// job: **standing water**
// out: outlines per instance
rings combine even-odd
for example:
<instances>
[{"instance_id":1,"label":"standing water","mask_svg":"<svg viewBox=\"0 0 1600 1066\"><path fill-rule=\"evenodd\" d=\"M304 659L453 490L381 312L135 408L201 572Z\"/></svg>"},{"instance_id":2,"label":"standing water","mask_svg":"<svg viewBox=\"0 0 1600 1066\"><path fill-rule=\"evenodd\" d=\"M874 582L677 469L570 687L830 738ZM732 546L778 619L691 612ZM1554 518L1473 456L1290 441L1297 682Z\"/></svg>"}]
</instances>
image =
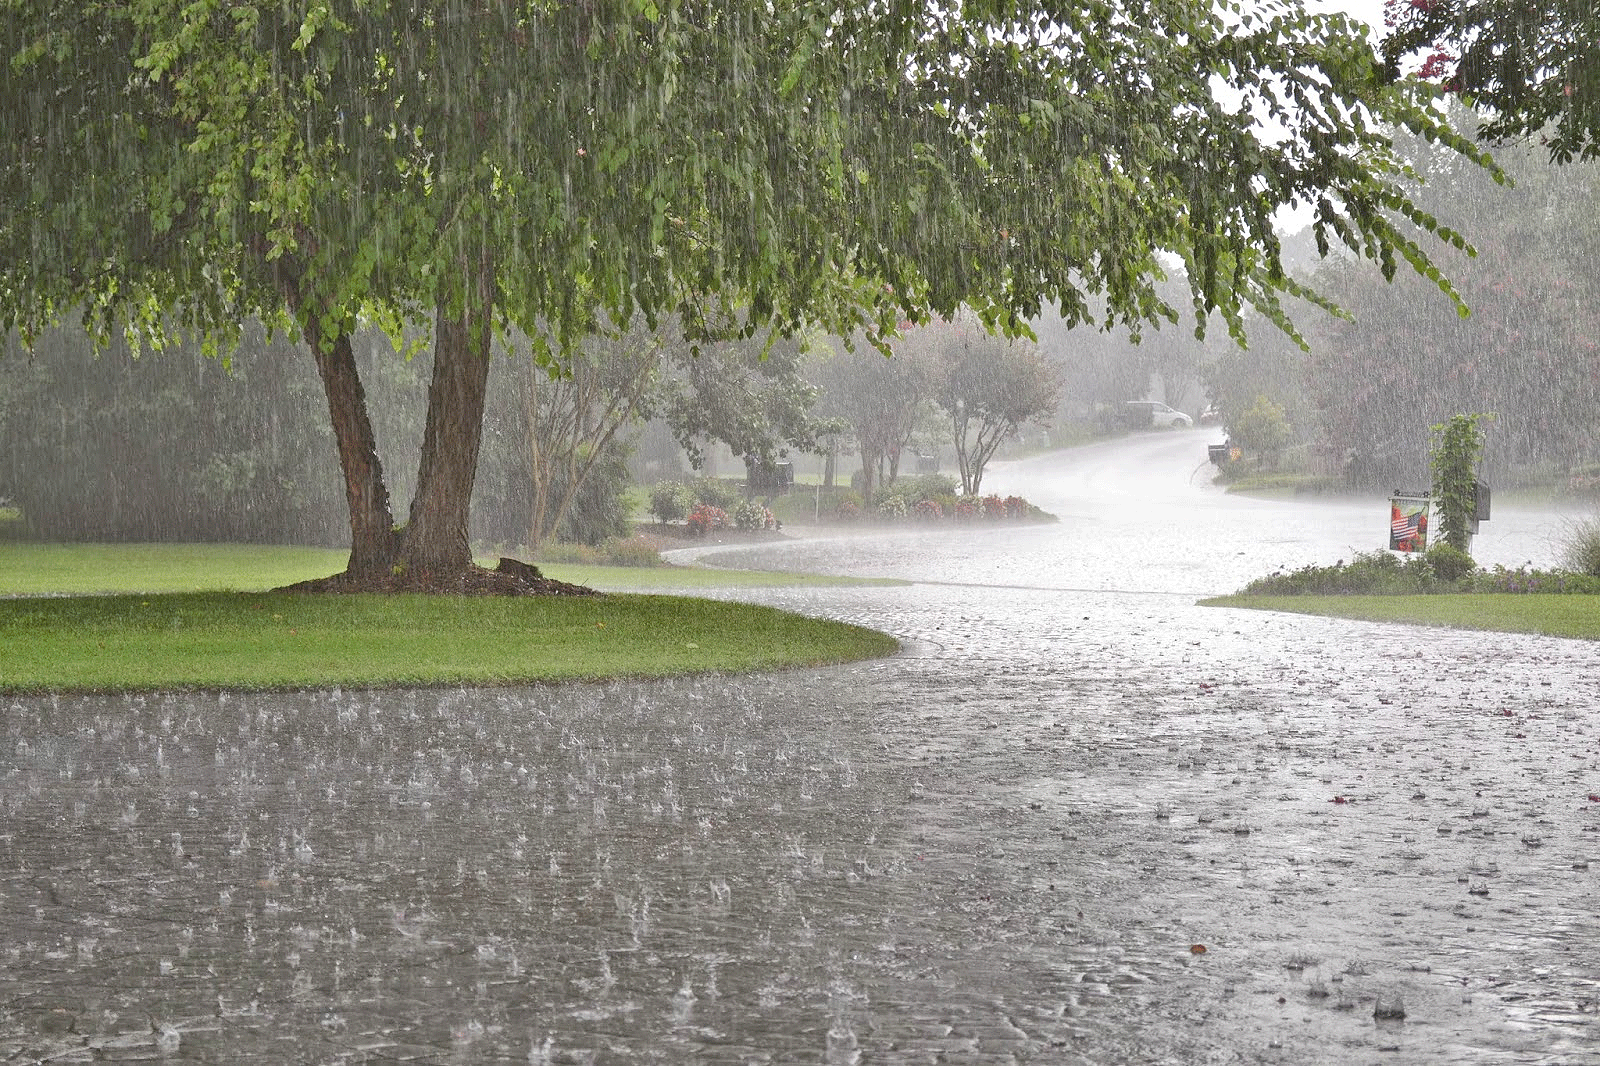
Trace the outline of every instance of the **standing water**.
<instances>
[{"instance_id":1,"label":"standing water","mask_svg":"<svg viewBox=\"0 0 1600 1066\"><path fill-rule=\"evenodd\" d=\"M997 468L989 480L1061 515L1060 524L963 535L886 535L740 551L717 562L908 577L906 587L740 591L778 605L876 626L902 636L908 650L890 661L767 676L511 690L126 697L12 700L0 751L0 1059L22 1063L168 1057L211 1062L666 1063L1578 1063L1600 1061L1600 920L1593 906L1600 821L1600 663L1591 644L1195 607L1276 567L1328 562L1383 542L1382 504L1291 505L1232 499L1206 485L1203 432L1153 435ZM1481 562L1548 562L1554 515L1498 513L1474 549Z\"/></svg>"}]
</instances>

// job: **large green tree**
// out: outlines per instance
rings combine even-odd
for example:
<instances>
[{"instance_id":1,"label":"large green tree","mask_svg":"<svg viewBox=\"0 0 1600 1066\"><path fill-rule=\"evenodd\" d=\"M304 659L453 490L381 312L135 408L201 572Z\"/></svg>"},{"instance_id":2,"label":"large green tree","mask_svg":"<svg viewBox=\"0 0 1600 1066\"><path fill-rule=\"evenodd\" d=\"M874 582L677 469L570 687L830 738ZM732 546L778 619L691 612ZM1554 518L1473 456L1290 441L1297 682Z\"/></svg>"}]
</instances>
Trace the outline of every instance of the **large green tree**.
<instances>
[{"instance_id":1,"label":"large green tree","mask_svg":"<svg viewBox=\"0 0 1600 1066\"><path fill-rule=\"evenodd\" d=\"M0 151L0 324L31 331L80 306L102 330L130 325L154 338L175 323L224 343L249 315L292 319L322 373L351 516L350 579L447 587L470 569L466 520L479 449L491 338L502 328L570 344L601 312L616 322L677 312L685 323L739 321L744 329L890 332L900 320L952 315L963 302L1008 332L1049 304L1069 323L1136 324L1178 315L1154 287L1168 256L1182 261L1199 323L1214 310L1236 335L1248 306L1285 325L1278 294L1301 290L1281 269L1272 216L1284 205L1311 205L1322 246L1341 241L1391 274L1399 258L1437 279L1419 237L1462 240L1410 205L1404 168L1383 130L1402 125L1474 155L1410 83L1388 83L1364 34L1343 18L1307 15L1292 1L1262 13L1219 12L1206 0L934 4L904 0L806 0L754 5L735 0L282 0L0 0L1 93L11 122ZM410 512L397 530L349 342L363 312L391 324L428 323L435 347L426 426Z\"/></svg>"}]
</instances>

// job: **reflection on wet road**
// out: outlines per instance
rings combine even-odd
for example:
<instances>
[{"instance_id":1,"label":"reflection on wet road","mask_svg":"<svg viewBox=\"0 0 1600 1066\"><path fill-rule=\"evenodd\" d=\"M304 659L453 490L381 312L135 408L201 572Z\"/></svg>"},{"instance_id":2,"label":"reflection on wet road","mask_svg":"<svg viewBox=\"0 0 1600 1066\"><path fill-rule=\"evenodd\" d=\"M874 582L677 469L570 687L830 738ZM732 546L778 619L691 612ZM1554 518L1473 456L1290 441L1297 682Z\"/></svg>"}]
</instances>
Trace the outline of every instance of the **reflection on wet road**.
<instances>
[{"instance_id":1,"label":"reflection on wet road","mask_svg":"<svg viewBox=\"0 0 1600 1066\"><path fill-rule=\"evenodd\" d=\"M881 627L907 641L902 657L840 669L663 683L507 690L12 701L0 757L0 1059L22 1062L175 1058L214 1062L1197 1063L1561 1063L1600 1062L1600 919L1593 904L1600 823L1600 661L1588 643L1197 608L1195 596L1229 591L1272 566L1328 561L1382 537L1381 504L1300 508L1220 497L1190 473L1206 439L1199 430L1032 460L995 471L991 483L1064 515L1062 523L984 537L895 535L744 550L724 562L912 577L909 587L742 591L739 595ZM1483 561L1547 561L1548 515L1496 515L1503 533L1476 546Z\"/></svg>"}]
</instances>

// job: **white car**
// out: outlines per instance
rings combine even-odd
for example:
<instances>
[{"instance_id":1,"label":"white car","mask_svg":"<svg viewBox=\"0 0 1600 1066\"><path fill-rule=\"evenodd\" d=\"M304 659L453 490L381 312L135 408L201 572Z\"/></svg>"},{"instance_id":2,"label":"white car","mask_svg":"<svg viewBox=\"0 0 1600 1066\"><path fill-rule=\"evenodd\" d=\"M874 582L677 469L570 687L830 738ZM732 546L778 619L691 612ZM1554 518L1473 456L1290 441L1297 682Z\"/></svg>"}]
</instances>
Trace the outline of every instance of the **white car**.
<instances>
[{"instance_id":1,"label":"white car","mask_svg":"<svg viewBox=\"0 0 1600 1066\"><path fill-rule=\"evenodd\" d=\"M1190 416L1159 401L1145 400L1126 401L1125 408L1129 423L1136 428L1191 428L1194 422Z\"/></svg>"}]
</instances>

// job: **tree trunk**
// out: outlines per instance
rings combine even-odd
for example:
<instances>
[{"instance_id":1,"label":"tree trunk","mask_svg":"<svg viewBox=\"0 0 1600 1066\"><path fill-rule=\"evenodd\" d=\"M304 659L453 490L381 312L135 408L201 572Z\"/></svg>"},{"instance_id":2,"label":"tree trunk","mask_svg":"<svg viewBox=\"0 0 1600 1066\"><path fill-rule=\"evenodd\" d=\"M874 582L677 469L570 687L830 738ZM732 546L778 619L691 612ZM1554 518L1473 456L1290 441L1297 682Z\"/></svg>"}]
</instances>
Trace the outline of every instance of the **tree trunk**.
<instances>
[{"instance_id":1,"label":"tree trunk","mask_svg":"<svg viewBox=\"0 0 1600 1066\"><path fill-rule=\"evenodd\" d=\"M341 468L344 477L351 532L351 551L346 570L352 577L363 578L390 572L397 543L391 505L359 376L356 368L349 333L341 332L328 350L313 342L312 348L328 402Z\"/></svg>"},{"instance_id":2,"label":"tree trunk","mask_svg":"<svg viewBox=\"0 0 1600 1066\"><path fill-rule=\"evenodd\" d=\"M456 311L442 298L436 319L434 364L417 485L398 556L409 581L435 586L452 575L464 573L472 564L468 535L469 510L481 442L490 352L493 270L488 250L480 248L464 269L466 290Z\"/></svg>"},{"instance_id":3,"label":"tree trunk","mask_svg":"<svg viewBox=\"0 0 1600 1066\"><path fill-rule=\"evenodd\" d=\"M331 338L324 335L322 319L314 308L307 313L298 279L285 275L282 286L289 308L302 323L303 334L311 350L325 391L341 469L344 478L351 533L351 552L345 573L358 580L386 574L392 569L397 542L391 505L362 386L354 359L350 333L342 328Z\"/></svg>"}]
</instances>

